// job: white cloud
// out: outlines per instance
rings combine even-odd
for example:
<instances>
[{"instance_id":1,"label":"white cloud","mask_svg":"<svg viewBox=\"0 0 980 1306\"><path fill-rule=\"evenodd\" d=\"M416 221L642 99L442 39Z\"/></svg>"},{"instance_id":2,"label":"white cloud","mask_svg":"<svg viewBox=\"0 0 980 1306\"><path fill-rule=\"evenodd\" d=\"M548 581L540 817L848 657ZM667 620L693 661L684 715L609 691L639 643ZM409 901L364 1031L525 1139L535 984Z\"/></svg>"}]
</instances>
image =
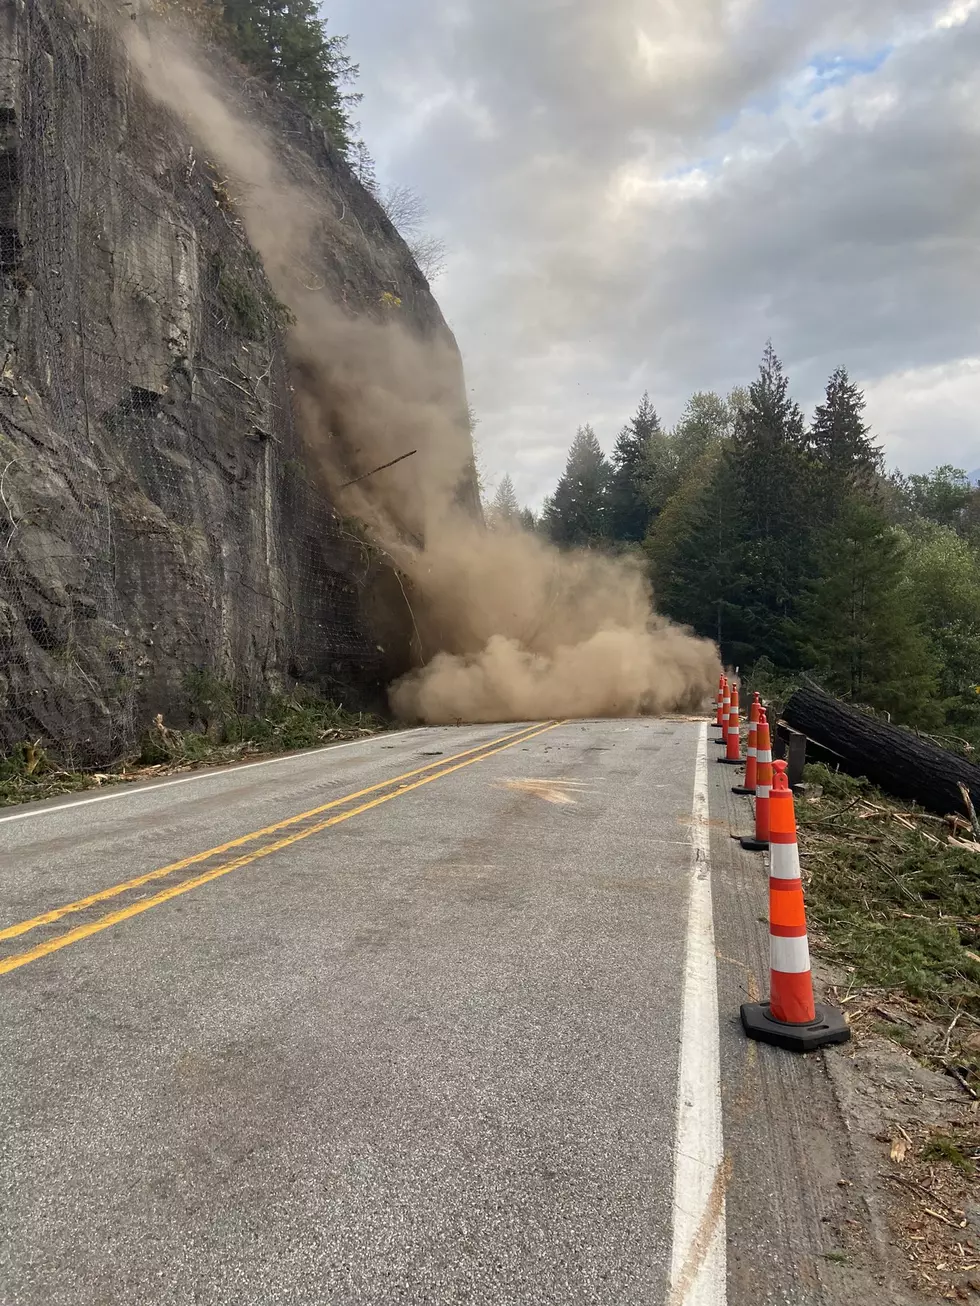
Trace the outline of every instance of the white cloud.
<instances>
[{"instance_id":1,"label":"white cloud","mask_svg":"<svg viewBox=\"0 0 980 1306\"><path fill-rule=\"evenodd\" d=\"M936 19L936 27L940 29L947 29L964 25L980 7L980 0L956 0Z\"/></svg>"},{"instance_id":2,"label":"white cloud","mask_svg":"<svg viewBox=\"0 0 980 1306\"><path fill-rule=\"evenodd\" d=\"M772 336L802 401L811 403L839 361L873 385L873 414L897 459L921 468L939 447L952 449L969 438L968 372L960 361L980 354L976 304L980 298L980 1L971 0L821 0L819 6L750 0L566 0L557 19L553 0L375 0L337 0L330 13L333 30L351 31L352 53L361 62L365 130L387 178L421 188L453 250L450 273L436 288L463 350L485 461L496 475L510 469L521 495L536 501L553 485L576 427L590 420L608 447L645 388L671 421L694 388L725 389L752 376L766 338ZM928 377L946 367L951 376L928 387L930 412L901 377Z\"/></svg>"},{"instance_id":3,"label":"white cloud","mask_svg":"<svg viewBox=\"0 0 980 1306\"><path fill-rule=\"evenodd\" d=\"M980 467L980 360L979 356L961 359L930 367L916 368L881 378L866 385L868 404L867 417L882 440L889 463L908 471L922 471L948 462L969 472Z\"/></svg>"}]
</instances>

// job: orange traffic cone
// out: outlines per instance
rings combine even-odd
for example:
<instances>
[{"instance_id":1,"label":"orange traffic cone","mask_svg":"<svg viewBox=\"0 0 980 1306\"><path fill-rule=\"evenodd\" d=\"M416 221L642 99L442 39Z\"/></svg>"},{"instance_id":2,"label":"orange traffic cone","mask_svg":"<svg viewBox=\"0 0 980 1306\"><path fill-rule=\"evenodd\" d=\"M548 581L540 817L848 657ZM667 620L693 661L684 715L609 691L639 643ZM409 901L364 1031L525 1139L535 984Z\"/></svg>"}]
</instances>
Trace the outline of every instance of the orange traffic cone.
<instances>
[{"instance_id":1,"label":"orange traffic cone","mask_svg":"<svg viewBox=\"0 0 980 1306\"><path fill-rule=\"evenodd\" d=\"M786 773L786 762L777 762L771 798L770 819L771 862L769 899L771 994L768 1004L742 1004L741 1021L747 1036L791 1050L802 1052L850 1040L850 1029L841 1011L814 1003L805 911L793 799Z\"/></svg>"},{"instance_id":2,"label":"orange traffic cone","mask_svg":"<svg viewBox=\"0 0 980 1306\"><path fill-rule=\"evenodd\" d=\"M755 836L740 839L742 847L751 851L763 851L769 848L770 797L773 773L770 730L765 708L760 710L760 719L757 731L757 772L755 792Z\"/></svg>"},{"instance_id":3,"label":"orange traffic cone","mask_svg":"<svg viewBox=\"0 0 980 1306\"><path fill-rule=\"evenodd\" d=\"M714 741L727 747L727 732L731 703L731 697L733 692L737 694L737 686L730 685L726 678L723 696L722 711L720 725L723 737Z\"/></svg>"},{"instance_id":4,"label":"orange traffic cone","mask_svg":"<svg viewBox=\"0 0 980 1306\"><path fill-rule=\"evenodd\" d=\"M717 698L715 701L715 725L721 729L721 713L723 713L725 708L725 690L728 686L728 677L721 675L717 680Z\"/></svg>"},{"instance_id":5,"label":"orange traffic cone","mask_svg":"<svg viewBox=\"0 0 980 1306\"><path fill-rule=\"evenodd\" d=\"M740 729L739 696L737 685L731 690L731 703L726 732L726 757L717 760L725 764L732 765L741 765L740 746Z\"/></svg>"},{"instance_id":6,"label":"orange traffic cone","mask_svg":"<svg viewBox=\"0 0 980 1306\"><path fill-rule=\"evenodd\" d=\"M745 781L744 785L733 787L732 792L739 795L755 795L757 780L757 760L758 726L762 708L759 694L756 692L750 707L749 720L750 727L747 747Z\"/></svg>"}]
</instances>

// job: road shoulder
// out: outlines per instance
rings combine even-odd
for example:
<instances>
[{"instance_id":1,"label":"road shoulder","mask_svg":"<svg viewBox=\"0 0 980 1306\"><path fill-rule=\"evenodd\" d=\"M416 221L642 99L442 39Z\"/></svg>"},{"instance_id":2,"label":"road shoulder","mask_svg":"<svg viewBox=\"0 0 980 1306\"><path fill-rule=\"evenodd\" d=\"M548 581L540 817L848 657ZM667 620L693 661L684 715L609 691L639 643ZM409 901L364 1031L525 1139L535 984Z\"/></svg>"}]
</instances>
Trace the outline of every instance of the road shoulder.
<instances>
[{"instance_id":1,"label":"road shoulder","mask_svg":"<svg viewBox=\"0 0 980 1306\"><path fill-rule=\"evenodd\" d=\"M764 998L768 987L767 858L744 852L730 835L749 829L751 802L731 795L732 771L714 764L711 756L711 825L726 1150L730 1171L728 1236L729 1296L734 1303L779 1303L783 1306L844 1306L861 1299L890 1302L890 1306L912 1306L916 1299L902 1289L888 1246L884 1223L867 1192L864 1162L855 1146L826 1059L847 1060L854 1052L847 1048L801 1057L745 1039L739 1020L740 1003Z\"/></svg>"}]
</instances>

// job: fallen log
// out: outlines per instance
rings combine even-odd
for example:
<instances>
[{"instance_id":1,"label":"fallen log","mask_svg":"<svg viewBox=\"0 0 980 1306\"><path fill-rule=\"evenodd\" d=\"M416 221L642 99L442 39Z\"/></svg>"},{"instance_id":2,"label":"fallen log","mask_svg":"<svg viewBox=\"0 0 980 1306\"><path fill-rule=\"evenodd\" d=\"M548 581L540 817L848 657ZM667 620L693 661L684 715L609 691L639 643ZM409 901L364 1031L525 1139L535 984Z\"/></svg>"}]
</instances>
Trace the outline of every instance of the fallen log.
<instances>
[{"instance_id":1,"label":"fallen log","mask_svg":"<svg viewBox=\"0 0 980 1306\"><path fill-rule=\"evenodd\" d=\"M794 692L784 707L783 718L787 724L835 756L841 769L851 775L862 776L899 799L915 802L940 816L967 813L960 785L964 785L976 807L980 807L980 768L909 731L875 719L817 690L801 689Z\"/></svg>"}]
</instances>

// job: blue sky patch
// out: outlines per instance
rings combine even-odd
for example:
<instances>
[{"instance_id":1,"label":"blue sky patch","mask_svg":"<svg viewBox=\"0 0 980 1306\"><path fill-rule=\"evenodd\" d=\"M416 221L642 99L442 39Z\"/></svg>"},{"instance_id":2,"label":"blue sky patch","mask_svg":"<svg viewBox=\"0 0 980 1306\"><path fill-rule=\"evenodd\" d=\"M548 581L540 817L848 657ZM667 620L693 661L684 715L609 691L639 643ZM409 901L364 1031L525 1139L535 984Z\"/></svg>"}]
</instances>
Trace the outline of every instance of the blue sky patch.
<instances>
[{"instance_id":1,"label":"blue sky patch","mask_svg":"<svg viewBox=\"0 0 980 1306\"><path fill-rule=\"evenodd\" d=\"M848 53L820 54L813 58L807 66L825 84L837 84L846 83L856 77L870 74L882 67L894 50L894 45L886 45L874 50L859 54Z\"/></svg>"}]
</instances>

